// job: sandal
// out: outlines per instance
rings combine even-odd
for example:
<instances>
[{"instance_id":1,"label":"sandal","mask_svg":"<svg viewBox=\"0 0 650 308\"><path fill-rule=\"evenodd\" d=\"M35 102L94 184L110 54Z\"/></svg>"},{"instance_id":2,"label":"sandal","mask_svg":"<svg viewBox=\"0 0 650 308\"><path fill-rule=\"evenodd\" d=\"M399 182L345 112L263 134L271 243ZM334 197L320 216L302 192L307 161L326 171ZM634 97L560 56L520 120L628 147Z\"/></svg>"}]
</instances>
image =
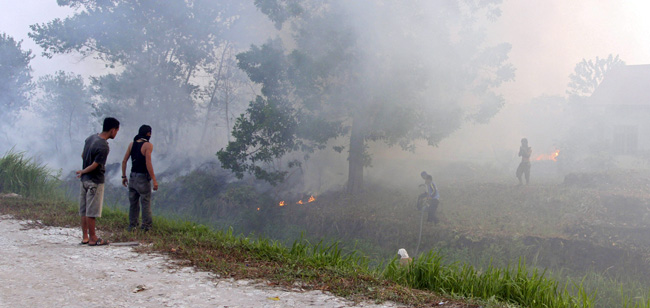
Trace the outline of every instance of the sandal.
<instances>
[{"instance_id":1,"label":"sandal","mask_svg":"<svg viewBox=\"0 0 650 308\"><path fill-rule=\"evenodd\" d=\"M84 241L82 240L83 241L78 244L80 245L84 245L89 244L89 240Z\"/></svg>"},{"instance_id":2,"label":"sandal","mask_svg":"<svg viewBox=\"0 0 650 308\"><path fill-rule=\"evenodd\" d=\"M96 242L94 244L88 243L89 246L97 246L108 245L109 243L109 241L101 239L102 238L98 238Z\"/></svg>"}]
</instances>

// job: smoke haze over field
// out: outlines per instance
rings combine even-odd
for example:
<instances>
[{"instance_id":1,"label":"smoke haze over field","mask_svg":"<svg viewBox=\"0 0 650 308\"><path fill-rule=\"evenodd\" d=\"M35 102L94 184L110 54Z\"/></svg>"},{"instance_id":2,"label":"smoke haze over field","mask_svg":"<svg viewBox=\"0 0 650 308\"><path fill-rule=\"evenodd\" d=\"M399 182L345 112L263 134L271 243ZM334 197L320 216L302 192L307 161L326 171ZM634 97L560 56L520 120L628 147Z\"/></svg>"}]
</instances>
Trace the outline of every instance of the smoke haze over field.
<instances>
[{"instance_id":1,"label":"smoke haze over field","mask_svg":"<svg viewBox=\"0 0 650 308\"><path fill-rule=\"evenodd\" d=\"M608 285L603 296L618 294L646 303L648 254L650 143L650 5L649 1L389 0L0 0L0 155L12 149L60 171L68 193L79 189L73 172L82 166L81 153L85 138L100 131L102 118L115 117L122 123L117 138L111 141L107 167L106 204L121 209L130 208L126 190L121 186L120 162L142 123L152 126L153 164L160 187L155 197L155 215L181 217L215 228L229 228L238 234L255 234L290 243L306 234L316 240L340 239L379 259L392 256L402 246L412 252L438 249L452 260L476 266L512 264L518 259L574 282L579 280ZM626 279L640 284L631 289L617 281ZM522 176L530 169L530 185L523 185Z\"/></svg>"},{"instance_id":2,"label":"smoke haze over field","mask_svg":"<svg viewBox=\"0 0 650 308\"><path fill-rule=\"evenodd\" d=\"M403 152L397 147L390 148L374 145L378 149L370 174L382 174L382 165L388 162L418 161L409 171L424 169L435 161L452 161L491 162L508 169L517 163L516 154L520 137L528 137L536 155L550 153L560 146L562 136L553 133L560 126L545 114L536 113L535 100L542 96L554 96L565 97L569 78L576 64L582 60L616 54L629 65L650 63L650 40L647 36L650 20L644 13L650 11L650 4L644 1L569 1L554 0L541 2L505 1L499 7L502 13L492 21L482 20L479 25L485 30L488 46L503 42L511 44L508 60L516 69L514 81L505 83L495 90L505 98L505 104L499 113L486 124L466 123L435 147L419 144L415 153ZM30 25L44 23L73 14L74 10L57 6L54 0L9 1L0 0L0 31L23 41L22 48L31 50L36 57L31 63L34 79L62 70L82 75L85 79L112 71L97 60L76 54L56 55L50 60L41 56L42 49L27 36ZM15 144L18 150L36 151L39 157L58 168L64 168L64 174L80 165L77 159L82 145L78 141L100 127L94 122L90 131L77 132L77 148L71 148L72 156L65 152L53 157L46 138L38 138L48 127L32 109L27 109L14 127L2 127L10 142L0 145L0 151L4 152ZM404 5L404 9L386 17L379 6L371 8L362 6L371 2L351 2L346 4L352 23L363 34L362 38L381 38L385 30L378 26L429 27L432 21L426 19L428 11L419 16L408 11L409 1ZM250 44L261 44L279 34L265 15L248 10L245 16L229 35L236 40L237 52L245 51ZM137 124L122 130L115 141L111 141L111 162L119 161L126 144L134 135ZM239 99L240 106L230 113L231 120L244 110L246 103L259 93L257 86L251 84L241 87L247 90ZM213 154L226 143L225 132L207 134L217 141L202 155L202 159L214 159ZM378 51L396 47L408 48L411 43L373 40ZM337 174L346 173L346 151L329 159L343 164ZM177 148L193 149L196 140L184 138ZM186 136L201 136L201 128L186 128ZM220 118L209 128L224 130L225 122ZM196 84L209 83L209 78L197 76ZM154 126L154 145L161 140ZM414 36L427 30L412 28ZM384 23L363 18L386 18ZM371 13L372 9L378 9L378 14ZM356 11L362 18L354 18ZM279 33L284 39L287 33Z\"/></svg>"}]
</instances>

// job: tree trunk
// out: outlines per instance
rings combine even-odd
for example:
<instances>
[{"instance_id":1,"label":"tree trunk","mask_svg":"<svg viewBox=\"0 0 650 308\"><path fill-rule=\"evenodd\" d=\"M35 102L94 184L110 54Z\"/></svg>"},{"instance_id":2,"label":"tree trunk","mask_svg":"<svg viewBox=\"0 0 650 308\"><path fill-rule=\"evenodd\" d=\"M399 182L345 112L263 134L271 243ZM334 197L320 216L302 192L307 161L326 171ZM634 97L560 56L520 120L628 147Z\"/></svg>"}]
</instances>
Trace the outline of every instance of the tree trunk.
<instances>
[{"instance_id":1,"label":"tree trunk","mask_svg":"<svg viewBox=\"0 0 650 308\"><path fill-rule=\"evenodd\" d=\"M365 147L364 146L364 138L358 119L353 120L353 121L350 139L349 162L349 171L347 189L347 193L354 194L361 192L363 188L363 160Z\"/></svg>"},{"instance_id":2,"label":"tree trunk","mask_svg":"<svg viewBox=\"0 0 650 308\"><path fill-rule=\"evenodd\" d=\"M204 144L204 140L208 125L208 122L210 118L210 114L213 107L214 103L215 96L219 88L219 82L223 79L222 75L222 71L225 57L226 55L226 51L230 48L227 43L222 53L219 65L217 74L215 78L215 84L209 100L207 105L207 109L206 114L204 120L202 132L199 144L199 146Z\"/></svg>"}]
</instances>

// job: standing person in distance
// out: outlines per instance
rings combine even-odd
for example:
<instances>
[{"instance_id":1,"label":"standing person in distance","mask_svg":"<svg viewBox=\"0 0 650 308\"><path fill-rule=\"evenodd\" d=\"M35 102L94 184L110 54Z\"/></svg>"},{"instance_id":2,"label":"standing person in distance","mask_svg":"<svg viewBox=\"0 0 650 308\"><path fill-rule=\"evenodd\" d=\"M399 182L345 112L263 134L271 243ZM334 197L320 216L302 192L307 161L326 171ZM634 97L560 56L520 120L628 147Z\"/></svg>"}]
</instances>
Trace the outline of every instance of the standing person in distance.
<instances>
[{"instance_id":1,"label":"standing person in distance","mask_svg":"<svg viewBox=\"0 0 650 308\"><path fill-rule=\"evenodd\" d=\"M438 209L440 195L434 182L431 175L427 174L428 173L422 170L421 176L425 183L420 185L426 187L427 192L422 193L418 198L418 210L422 210L421 206L422 207L428 206L427 212L428 210L427 222L432 222L436 225L439 221L436 215L437 207Z\"/></svg>"},{"instance_id":2,"label":"standing person in distance","mask_svg":"<svg viewBox=\"0 0 650 308\"><path fill-rule=\"evenodd\" d=\"M151 181L153 181L153 189L155 192L158 188L158 183L156 179L152 163L151 155L153 151L153 145L149 142L152 132L152 128L148 125L142 125L139 129L138 133L128 147L122 162L122 182L123 186L128 187L130 204L129 215L129 222L128 231L138 228L140 212L142 213L142 224L140 228L145 231L149 231L152 227L152 212L151 208L152 188ZM132 166L130 175L128 181L126 175L126 168L129 157L131 157Z\"/></svg>"},{"instance_id":3,"label":"standing person in distance","mask_svg":"<svg viewBox=\"0 0 650 308\"><path fill-rule=\"evenodd\" d=\"M81 157L83 161L83 169L76 171L77 176L81 181L79 214L81 217L81 224L83 236L81 244L87 244L91 246L106 245L110 243L100 238L96 235L96 218L101 217L102 210L105 176L105 168L107 159L110 149L107 140L115 138L119 130L120 123L117 119L110 117L104 118L102 132L98 134L92 134L86 139Z\"/></svg>"},{"instance_id":4,"label":"standing person in distance","mask_svg":"<svg viewBox=\"0 0 650 308\"><path fill-rule=\"evenodd\" d=\"M532 148L528 146L528 140L525 138L521 139L521 144L518 156L523 157L516 171L516 175L519 181L519 186L523 185L522 175L526 175L525 176L527 186L529 184L531 164L530 161L530 157L532 153Z\"/></svg>"}]
</instances>

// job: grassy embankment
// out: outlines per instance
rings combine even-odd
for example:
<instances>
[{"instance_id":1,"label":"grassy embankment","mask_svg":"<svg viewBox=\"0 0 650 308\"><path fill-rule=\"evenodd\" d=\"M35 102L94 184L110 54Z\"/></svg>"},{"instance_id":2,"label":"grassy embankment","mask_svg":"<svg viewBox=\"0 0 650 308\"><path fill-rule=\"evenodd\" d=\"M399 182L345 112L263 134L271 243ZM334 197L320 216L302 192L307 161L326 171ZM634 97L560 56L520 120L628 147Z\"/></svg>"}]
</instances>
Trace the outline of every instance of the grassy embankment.
<instances>
[{"instance_id":1,"label":"grassy embankment","mask_svg":"<svg viewBox=\"0 0 650 308\"><path fill-rule=\"evenodd\" d=\"M594 307L648 307L648 290L650 271L646 265L650 242L643 235L649 222L646 214L650 198L644 188L648 183L641 174L611 172L607 174L582 174L574 184L556 179L523 187L498 181L486 183L464 179L438 183L443 195L439 211L442 221L440 225L424 224L419 252L425 252L432 249L444 257L444 263L461 267L470 263L479 273L491 268L504 268L524 258L530 275L536 269L564 285L579 285L590 294L595 294ZM289 245L302 236L315 240L340 241L343 250L357 250L369 257L373 266L394 256L398 248L406 248L412 256L416 254L420 217L413 204L419 191L415 188L401 188L370 185L365 193L353 196L332 192L320 194L314 203L296 204L297 199L285 196L286 206L278 206L279 197L272 198L255 192L251 186L225 180L221 170L195 170L163 186L156 196L156 213L187 215L189 219L217 228L232 226L237 233L256 234L282 241ZM116 195L124 198L123 190ZM124 200L115 203L127 204Z\"/></svg>"},{"instance_id":2,"label":"grassy embankment","mask_svg":"<svg viewBox=\"0 0 650 308\"><path fill-rule=\"evenodd\" d=\"M275 241L234 235L232 231L219 231L191 222L155 217L155 230L147 233L129 233L124 230L128 216L124 211L108 208L98 222L102 232L113 241L137 240L153 244L140 249L144 251L158 251L202 269L212 271L223 277L262 279L272 284L291 286L298 284L303 288L327 290L335 294L358 300L369 300L380 301L391 300L414 306L426 306L453 298L456 307L511 307L515 305L526 307L592 307L592 300L580 285L561 285L542 273L529 269L521 262L515 267L489 267L479 271L468 265L444 262L441 255L431 252L416 259L410 267L400 267L394 258L384 265L370 266L368 259L356 252L344 253L336 244L312 244L305 240L297 241L288 247ZM0 160L0 192L18 192L30 198L14 199L0 199L0 213L12 215L20 219L36 220L45 225L77 227L76 204L58 197L63 194L55 189L56 177L45 167L26 159L20 153L9 153Z\"/></svg>"}]
</instances>

